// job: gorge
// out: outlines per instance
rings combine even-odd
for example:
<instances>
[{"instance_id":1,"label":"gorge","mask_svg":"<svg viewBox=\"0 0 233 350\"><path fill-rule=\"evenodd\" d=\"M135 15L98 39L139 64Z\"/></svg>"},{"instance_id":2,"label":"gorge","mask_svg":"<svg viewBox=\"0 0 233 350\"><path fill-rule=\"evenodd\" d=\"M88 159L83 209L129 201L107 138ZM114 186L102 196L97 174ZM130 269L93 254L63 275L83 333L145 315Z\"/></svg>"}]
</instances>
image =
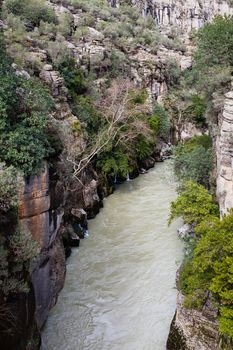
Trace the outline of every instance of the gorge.
<instances>
[{"instance_id":1,"label":"gorge","mask_svg":"<svg viewBox=\"0 0 233 350\"><path fill-rule=\"evenodd\" d=\"M175 283L175 277L176 271L182 259L182 243L176 234L176 229L180 223L176 222L168 229L167 224L170 202L176 197L172 168L168 162L156 164L155 168L148 173L121 185L116 192L104 201L104 207L95 219L89 222L90 236L82 244L79 250L75 250L68 261L66 282L64 288L59 297L57 305L51 312L42 335L42 350L69 349L115 349L134 350L142 348L160 350L165 349L170 323L174 313L176 296Z\"/></svg>"},{"instance_id":2,"label":"gorge","mask_svg":"<svg viewBox=\"0 0 233 350\"><path fill-rule=\"evenodd\" d=\"M173 152L176 173L181 185L178 200L182 197L184 180L191 180L205 187L203 208L210 194L218 203L220 215L216 209L209 219L209 227L221 231L229 233L231 215L229 211L233 206L232 137L233 100L231 87L233 54L231 17L214 17L233 15L232 1L160 0L92 0L38 0L6 0L1 2L0 74L2 85L0 92L0 189L0 283L0 339L3 350L36 350L40 348L42 330L45 325L42 350L58 349L59 343L63 341L60 323L56 324L60 338L50 332L59 309L62 323L71 305L66 304L66 286L45 327L49 312L55 305L65 282L67 259L73 247L77 247L90 229L92 237L81 242L80 254L76 250L67 266L74 274L78 273L85 286L88 276L84 269L90 258L93 265L107 252L120 248L116 253L120 258L109 255L110 263L101 273L97 270L103 288L107 276L121 267L135 281L149 283L150 299L156 309L162 295L168 293L169 310L165 309L166 319L161 337L155 344L149 341L147 345L129 339L123 345L114 340L111 348L151 348L164 349L169 325L173 317L175 289L171 291L175 277L176 259L181 260L181 244L175 233L175 225L165 229L169 202L175 199L174 182L167 184L165 177L167 163L158 164L170 155L171 143L177 146ZM206 230L202 221L187 221L186 210L192 202L191 198L179 215L185 220L184 235L187 244L184 262L177 275L178 298L176 315L173 320L167 346L169 350L212 350L232 348L232 337L229 324L232 320L232 299L228 280L218 279L215 274L220 270L212 255L214 270L204 276L205 292L195 280L202 280L200 274L191 281L183 272L188 265L190 276L196 276L189 264L200 267L193 257L199 254L196 249L205 233L198 234L194 230ZM143 255L149 253L139 277L133 267L138 263L137 257L124 268L122 254L129 252L132 246ZM144 285L140 285L142 294L130 299L129 304L132 314L140 309L151 313ZM84 288L68 273L67 282L78 305L85 296ZM157 262L168 266L161 275L162 283L156 295L151 283L158 272L156 268ZM122 203L126 204L126 213L121 214L119 223L108 221L113 235L110 240L106 239L109 228L104 225L107 218L118 216ZM143 220L159 227L159 246L154 242L155 232L141 227ZM95 327L80 317L75 324L80 333ZM221 269L231 277L230 263L232 252L230 247ZM114 191L116 184L144 173L155 165L153 170L131 182L127 182L106 200ZM156 330L157 313L155 308L152 323L144 333L150 338ZM187 300L196 298L195 290L201 293L202 304L187 306ZM61 350L79 343L79 335L72 334L69 345L62 343ZM91 277L90 296L100 282ZM145 281L142 277L154 266L156 272ZM95 343L95 332L83 335ZM124 214L126 222L136 224L125 231ZM152 257L157 248L164 250L164 254L159 253ZM97 348L84 343L79 348ZM218 290L222 280L225 284L224 290ZM110 324L105 327L114 337ZM97 346L104 350L105 340ZM137 299L146 300L142 307ZM89 301L95 311L98 305ZM88 325L80 332L82 322ZM228 223L224 215L230 214ZM118 278L126 280L124 273ZM136 233L135 239L130 230ZM217 279L218 286L212 283Z\"/></svg>"}]
</instances>

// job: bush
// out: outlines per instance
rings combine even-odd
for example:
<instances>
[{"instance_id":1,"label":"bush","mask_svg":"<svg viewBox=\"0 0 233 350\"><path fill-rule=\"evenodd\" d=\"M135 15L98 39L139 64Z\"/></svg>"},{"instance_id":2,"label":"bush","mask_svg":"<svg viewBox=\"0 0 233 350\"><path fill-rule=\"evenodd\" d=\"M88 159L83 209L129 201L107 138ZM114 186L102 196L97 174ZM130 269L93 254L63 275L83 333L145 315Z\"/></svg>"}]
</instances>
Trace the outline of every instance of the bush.
<instances>
[{"instance_id":1,"label":"bush","mask_svg":"<svg viewBox=\"0 0 233 350\"><path fill-rule=\"evenodd\" d=\"M205 101L201 96L197 95L192 95L191 98L191 102L185 112L187 113L188 117L189 118L190 118L199 126L205 126L206 122L205 115L207 107L207 105Z\"/></svg>"},{"instance_id":2,"label":"bush","mask_svg":"<svg viewBox=\"0 0 233 350\"><path fill-rule=\"evenodd\" d=\"M197 65L200 70L205 69L208 67L217 65L221 66L230 65L232 66L233 62L233 17L223 17L217 16L212 23L207 23L203 28L198 31L197 36L198 51L195 54L195 65Z\"/></svg>"},{"instance_id":3,"label":"bush","mask_svg":"<svg viewBox=\"0 0 233 350\"><path fill-rule=\"evenodd\" d=\"M75 97L76 95L80 95L86 92L87 90L87 86L84 80L84 77L82 71L77 68L76 65L75 60L67 56L65 60L63 56L63 61L58 67L59 70L61 74L65 81L66 86L69 90L71 97Z\"/></svg>"},{"instance_id":4,"label":"bush","mask_svg":"<svg viewBox=\"0 0 233 350\"><path fill-rule=\"evenodd\" d=\"M120 148L116 148L111 151L111 153L105 153L101 155L98 158L97 163L97 167L102 170L101 171L103 174L108 175L115 176L117 175L121 177L126 177L129 172L133 170L130 166L128 157L124 150Z\"/></svg>"},{"instance_id":5,"label":"bush","mask_svg":"<svg viewBox=\"0 0 233 350\"><path fill-rule=\"evenodd\" d=\"M32 79L26 80L16 76L14 71L11 66L11 61L5 51L3 42L0 42L0 76L1 80L0 95L0 108L2 112L0 118L0 161L4 161L7 165L11 165L28 175L32 173L36 173L42 166L42 160L49 154L50 150L46 135L47 116L53 105L52 100L48 92L42 84L36 79Z\"/></svg>"},{"instance_id":6,"label":"bush","mask_svg":"<svg viewBox=\"0 0 233 350\"><path fill-rule=\"evenodd\" d=\"M209 193L207 189L200 185L191 181L187 181L184 185L180 194L176 200L171 204L171 212L169 220L169 224L174 219L178 217L182 217L185 223L193 225L197 225L207 218L213 216L219 216L218 207L215 203L212 196Z\"/></svg>"},{"instance_id":7,"label":"bush","mask_svg":"<svg viewBox=\"0 0 233 350\"><path fill-rule=\"evenodd\" d=\"M200 238L194 250L194 257L184 268L181 273L182 289L186 296L186 306L191 307L202 307L210 290L218 304L220 310L219 325L220 332L231 339L233 339L232 325L233 323L233 309L232 288L233 270L232 272L233 256L233 212L231 211L228 216L225 216L222 221L220 219L208 220L201 223L197 229Z\"/></svg>"},{"instance_id":8,"label":"bush","mask_svg":"<svg viewBox=\"0 0 233 350\"><path fill-rule=\"evenodd\" d=\"M54 12L52 8L46 4L45 0L6 0L4 1L3 10L4 10L15 15L16 16L20 16L27 24L31 24L33 26L39 26L40 22L40 21L49 22L49 23L53 22L53 23L57 22L57 20Z\"/></svg>"},{"instance_id":9,"label":"bush","mask_svg":"<svg viewBox=\"0 0 233 350\"><path fill-rule=\"evenodd\" d=\"M153 153L153 145L150 141L149 143L147 139L144 135L140 135L137 140L135 147L137 154L138 159L141 160L142 160L149 156Z\"/></svg>"},{"instance_id":10,"label":"bush","mask_svg":"<svg viewBox=\"0 0 233 350\"><path fill-rule=\"evenodd\" d=\"M13 234L9 234L8 240L5 246L1 245L0 250L0 295L6 297L13 295L17 293L24 293L29 291L28 278L28 273L32 260L38 255L40 250L37 242L33 240L30 232L22 227L19 226Z\"/></svg>"},{"instance_id":11,"label":"bush","mask_svg":"<svg viewBox=\"0 0 233 350\"><path fill-rule=\"evenodd\" d=\"M87 96L79 96L75 99L75 103L73 106L73 110L74 114L78 117L80 121L85 123L87 133L91 136L96 135L100 129L104 126L104 120L101 115L99 111L97 111L95 107L91 98Z\"/></svg>"},{"instance_id":12,"label":"bush","mask_svg":"<svg viewBox=\"0 0 233 350\"><path fill-rule=\"evenodd\" d=\"M170 123L169 118L165 110L161 105L157 104L156 104L154 108L154 112L153 117L152 117L155 122L156 118L159 122L159 129L158 134L164 141L168 141L169 139L170 127Z\"/></svg>"},{"instance_id":13,"label":"bush","mask_svg":"<svg viewBox=\"0 0 233 350\"><path fill-rule=\"evenodd\" d=\"M183 144L179 144L175 149L174 156L173 155L174 162L175 172L179 180L182 181L192 180L198 183L203 185L208 188L209 186L209 181L212 168L212 155L211 138L206 135L198 137L195 137L189 141Z\"/></svg>"},{"instance_id":14,"label":"bush","mask_svg":"<svg viewBox=\"0 0 233 350\"><path fill-rule=\"evenodd\" d=\"M3 214L17 207L18 203L18 192L21 181L19 174L14 167L10 166L11 167L7 167L4 163L0 163L0 211ZM1 213L0 216L1 218Z\"/></svg>"}]
</instances>

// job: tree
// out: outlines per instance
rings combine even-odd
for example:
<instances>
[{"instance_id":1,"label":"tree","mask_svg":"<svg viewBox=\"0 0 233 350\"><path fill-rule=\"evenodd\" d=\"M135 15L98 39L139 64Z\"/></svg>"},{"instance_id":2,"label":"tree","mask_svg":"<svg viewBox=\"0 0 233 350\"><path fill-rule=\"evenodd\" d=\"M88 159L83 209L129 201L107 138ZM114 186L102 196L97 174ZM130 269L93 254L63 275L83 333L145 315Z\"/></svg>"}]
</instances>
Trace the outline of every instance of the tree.
<instances>
[{"instance_id":1,"label":"tree","mask_svg":"<svg viewBox=\"0 0 233 350\"><path fill-rule=\"evenodd\" d=\"M169 220L169 224L174 219L178 217L182 217L185 223L193 225L197 225L201 223L205 219L209 217L218 216L219 213L217 204L215 203L211 194L203 186L196 183L192 181L187 181L184 185L181 192L178 197L171 205L171 211Z\"/></svg>"},{"instance_id":2,"label":"tree","mask_svg":"<svg viewBox=\"0 0 233 350\"><path fill-rule=\"evenodd\" d=\"M202 28L198 31L197 36L197 42L198 48L194 56L195 64L200 70L204 69L208 69L207 67L218 65L221 66L229 65L233 66L233 17L226 17L216 16L212 23L208 23Z\"/></svg>"},{"instance_id":3,"label":"tree","mask_svg":"<svg viewBox=\"0 0 233 350\"><path fill-rule=\"evenodd\" d=\"M126 149L127 149L137 140L140 135L147 135L148 139L153 138L153 132L149 124L149 108L147 104L144 90L135 90L133 83L128 80L114 80L108 90L103 93L100 99L94 103L96 110L101 111L99 115L101 128L97 132L94 138L88 140L86 149L77 155L76 149L70 145L68 152L67 159L74 165L74 175L77 179L80 174L96 156L113 148L117 148L118 145Z\"/></svg>"},{"instance_id":4,"label":"tree","mask_svg":"<svg viewBox=\"0 0 233 350\"><path fill-rule=\"evenodd\" d=\"M198 136L193 138L185 143L178 145L175 149L173 157L174 161L175 172L177 176L180 181L184 181L191 180L209 188L209 181L210 175L212 168L212 142L210 137L206 135Z\"/></svg>"}]
</instances>

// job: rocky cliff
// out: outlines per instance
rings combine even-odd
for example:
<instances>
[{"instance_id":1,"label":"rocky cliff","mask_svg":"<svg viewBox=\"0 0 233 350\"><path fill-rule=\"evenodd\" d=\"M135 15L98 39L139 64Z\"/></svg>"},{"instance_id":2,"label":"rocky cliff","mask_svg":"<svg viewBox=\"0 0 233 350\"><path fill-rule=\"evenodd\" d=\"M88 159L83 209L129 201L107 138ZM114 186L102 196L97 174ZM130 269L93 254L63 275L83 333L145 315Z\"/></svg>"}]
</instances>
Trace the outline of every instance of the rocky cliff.
<instances>
[{"instance_id":1,"label":"rocky cliff","mask_svg":"<svg viewBox=\"0 0 233 350\"><path fill-rule=\"evenodd\" d=\"M169 337L167 343L167 350L219 350L219 338L217 316L217 309L214 308L209 299L208 299L201 312L193 309L186 309L183 304L184 302L184 297L179 291L177 298L177 310L171 326Z\"/></svg>"},{"instance_id":2,"label":"rocky cliff","mask_svg":"<svg viewBox=\"0 0 233 350\"><path fill-rule=\"evenodd\" d=\"M198 29L204 25L207 21L211 21L216 15L229 15L233 13L233 9L227 1L209 0L186 0L188 1L178 0L132 0L132 3L140 7L144 16L151 15L155 20L156 24L160 27L162 31L169 32L173 26L180 28L181 30L180 35L186 36L191 30Z\"/></svg>"},{"instance_id":3,"label":"rocky cliff","mask_svg":"<svg viewBox=\"0 0 233 350\"><path fill-rule=\"evenodd\" d=\"M217 197L220 207L221 216L227 214L228 210L233 208L233 92L229 91L225 96L224 107L223 112L219 114L219 131L217 137L216 145L217 167Z\"/></svg>"},{"instance_id":4,"label":"rocky cliff","mask_svg":"<svg viewBox=\"0 0 233 350\"><path fill-rule=\"evenodd\" d=\"M79 179L67 178L67 169L73 166L68 162L64 153L51 160L50 164L45 163L44 170L37 176L32 176L26 179L20 195L19 218L22 225L31 231L33 238L40 244L40 254L36 262L32 267L31 279L32 283L31 292L33 306L25 324L28 328L28 319L40 331L48 315L49 310L55 305L59 291L63 287L65 276L65 259L64 240L69 245L78 244L79 238L84 235L87 228L87 218L95 217L102 205L102 197L111 191L105 179L90 166L82 172ZM186 37L187 33L202 26L205 21L209 21L217 14L233 13L227 2L209 1L146 1L132 0L132 4L140 8L144 16L151 15L163 33L168 35L173 27L179 28L178 35ZM129 61L130 70L135 86L144 87L148 90L150 97L150 102L158 100L163 93L167 91L169 83L169 60L175 60L182 70L191 66L190 47L184 52L162 46L155 52L140 44L136 49L131 51L123 50ZM55 108L50 120L52 128L60 128L64 133L64 145L68 150L74 143L77 148L85 148L85 141L81 133L78 138L73 138L70 143L65 145L65 132L71 130L77 119L73 114L68 101L68 93L61 75L51 62L47 49L41 41L35 39L29 32L25 40L25 49L28 54L27 62L28 68L40 62L36 70L36 74L48 87L55 104ZM93 23L88 28L89 36L75 41L70 36L61 39L62 45L70 52L80 68L86 71L91 67L104 62L103 69L108 70L111 65L110 59L112 47L112 43L105 39L101 32L92 27ZM218 193L224 213L229 206L231 198L226 195L225 190L231 188L232 194L232 182L228 179L232 178L231 157L228 140L232 131L230 120L231 92L226 97L225 111L221 120L221 133L218 139L219 157ZM176 321L179 328L184 327L185 338L192 337L193 324L197 324L198 331L189 344L187 348L192 349L214 350L214 347L202 347L202 340L196 343L195 339L204 339L203 344L209 343L206 339L210 336L214 339L218 336L214 330L211 335L205 316L196 313L186 312L182 305L182 297L179 295ZM81 10L70 6L63 5L53 1L49 1L58 16L69 15L71 31L76 29L81 19ZM100 71L95 82L96 86L102 84ZM113 7L120 5L116 1L110 1ZM16 68L17 74L28 74L21 71ZM24 349L25 344L17 346L19 350ZM201 333L203 329L207 336L202 338ZM51 41L56 41L55 37L51 33ZM35 320L32 319L35 306ZM195 342L199 347L192 347ZM97 14L96 22L100 21ZM28 336L27 332L24 337Z\"/></svg>"}]
</instances>

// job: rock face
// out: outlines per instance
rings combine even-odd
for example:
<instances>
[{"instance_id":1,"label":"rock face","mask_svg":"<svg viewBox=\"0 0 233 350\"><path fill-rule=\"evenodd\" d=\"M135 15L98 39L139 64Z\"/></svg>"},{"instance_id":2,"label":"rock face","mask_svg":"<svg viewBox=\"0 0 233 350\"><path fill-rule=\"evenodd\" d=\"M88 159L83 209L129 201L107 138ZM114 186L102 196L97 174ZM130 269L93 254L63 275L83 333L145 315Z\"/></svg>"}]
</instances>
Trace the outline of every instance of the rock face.
<instances>
[{"instance_id":1,"label":"rock face","mask_svg":"<svg viewBox=\"0 0 233 350\"><path fill-rule=\"evenodd\" d=\"M46 163L44 169L39 176L32 176L26 180L20 196L19 211L19 218L20 224L31 232L32 237L40 244L41 252L32 274L32 280L36 303L36 319L38 329L41 329L51 307L55 304L58 293L63 287L65 275L65 256L59 233L61 227L63 212L60 208L56 209L52 209L50 197L48 165Z\"/></svg>"},{"instance_id":2,"label":"rock face","mask_svg":"<svg viewBox=\"0 0 233 350\"><path fill-rule=\"evenodd\" d=\"M225 100L223 113L220 113L219 118L219 133L217 137L216 145L217 167L217 196L220 207L221 216L222 215L226 214L229 209L233 207L233 89L229 92L225 96Z\"/></svg>"},{"instance_id":3,"label":"rock face","mask_svg":"<svg viewBox=\"0 0 233 350\"><path fill-rule=\"evenodd\" d=\"M31 314L26 317L33 324L35 320L37 328L41 330L50 310L56 302L58 294L63 287L65 276L65 253L62 240L71 230L71 239L78 241L79 232L86 229L86 219L94 217L102 205L101 196L108 191L106 183L102 183L92 168L88 168L80 176L81 183L74 181L66 185L66 165L63 158L55 159L53 166L49 169L47 163L41 174L26 179L21 193L19 207L19 215L20 223L30 231L33 237L39 244L41 249L39 257L34 265L31 275L32 286L31 290L33 302ZM190 1L170 0L132 0L133 4L140 7L144 15L152 15L156 22L164 33L170 32L172 26L176 26L186 33L193 29L202 26L204 22L212 19L215 14L233 13L228 4L224 2L205 0L201 2L197 0ZM146 87L150 93L151 100L155 101L167 90L166 71L168 59L175 59L183 70L191 66L190 54L162 48L156 53L151 52L140 46L135 52L128 53L128 57L131 63L131 73L136 85ZM47 84L55 103L55 111L51 117L51 122L62 129L72 128L73 123L77 122L77 118L72 114L67 98L67 91L64 85L64 81L52 65L48 64L48 54L46 50L42 50L34 43L34 47L28 53L28 65L33 60L39 59L43 64L39 76L41 80ZM233 108L233 95L227 94L224 114L221 120L222 130L218 140L218 146L220 150L218 160L221 171L218 178L218 193L221 198L223 211L229 207L232 197L225 194L225 189L231 194L233 189L229 190L229 182L231 165L231 151L227 139L232 131L232 125L229 121L231 114L228 109ZM66 40L64 44L71 51L80 68L86 70L89 64L94 66L105 59L106 63L111 51L104 41L102 33L89 26L89 38L84 42L80 41L77 43ZM193 338L195 342L200 335L201 343L196 342L201 346L206 346L206 338L201 337L201 328L215 340L217 335L209 332L207 318L199 313L192 313L182 307L183 298L179 295L176 325L185 337ZM72 8L59 5L55 2L54 7L57 13L66 13L71 15L74 26L79 23L79 14L74 12ZM188 347L188 349L203 350L215 350L215 347ZM78 140L77 148L85 148L84 141L81 134ZM165 157L169 155L169 150L165 144L163 155L158 149L159 157ZM110 6L117 7L120 2L116 0L109 0ZM148 168L154 164L154 158L142 166ZM193 324L197 325L198 333L192 334ZM25 343L16 350L25 350ZM35 319L33 322L34 307L35 305ZM193 339L188 345L193 346ZM202 327L202 321L207 324Z\"/></svg>"},{"instance_id":4,"label":"rock face","mask_svg":"<svg viewBox=\"0 0 233 350\"><path fill-rule=\"evenodd\" d=\"M181 29L183 34L186 35L193 29L198 29L203 26L205 22L210 21L217 15L228 15L233 14L233 9L227 1L209 0L185 0L187 1L179 0L132 0L132 3L140 7L144 15L145 16L150 15L154 18L156 23L164 32L168 32L171 26L175 26Z\"/></svg>"},{"instance_id":5,"label":"rock face","mask_svg":"<svg viewBox=\"0 0 233 350\"><path fill-rule=\"evenodd\" d=\"M177 311L171 326L167 347L168 350L215 350L220 349L219 342L220 341L218 331L217 312L210 303L210 298L207 298L206 304L201 312L187 309L183 306L184 298L180 292L177 299ZM225 98L223 111L218 115L218 130L216 139L215 150L216 155L217 183L216 193L219 204L221 216L227 214L228 210L233 208L233 121L233 90L225 94ZM228 345L224 345L223 349L228 349ZM180 233L185 235L185 229Z\"/></svg>"},{"instance_id":6,"label":"rock face","mask_svg":"<svg viewBox=\"0 0 233 350\"><path fill-rule=\"evenodd\" d=\"M184 300L184 296L180 293L178 293L177 302L177 311L171 326L169 337L167 343L167 350L219 350L219 338L217 316L217 310L213 307L208 299L201 312L194 310L187 309L183 306Z\"/></svg>"},{"instance_id":7,"label":"rock face","mask_svg":"<svg viewBox=\"0 0 233 350\"><path fill-rule=\"evenodd\" d=\"M44 324L48 316L50 309L55 305L58 295L64 284L66 271L65 252L63 242L63 238L68 236L68 240L74 245L74 238L79 241L78 233L80 237L84 235L86 231L86 227L87 217L94 217L102 205L98 192L98 183L93 177L93 172L91 168L85 170L85 177L83 186L74 181L74 187L71 191L67 189L62 178L54 175L54 169L49 169L48 164L45 163L44 168L39 175L26 178L20 194L19 207L19 222L23 227L31 232L33 239L37 241L40 247L40 253L35 262L33 263L31 277L33 294L35 297L35 315L36 327L40 331ZM59 163L55 168L57 173L59 168ZM33 319L30 313L30 319Z\"/></svg>"}]
</instances>

